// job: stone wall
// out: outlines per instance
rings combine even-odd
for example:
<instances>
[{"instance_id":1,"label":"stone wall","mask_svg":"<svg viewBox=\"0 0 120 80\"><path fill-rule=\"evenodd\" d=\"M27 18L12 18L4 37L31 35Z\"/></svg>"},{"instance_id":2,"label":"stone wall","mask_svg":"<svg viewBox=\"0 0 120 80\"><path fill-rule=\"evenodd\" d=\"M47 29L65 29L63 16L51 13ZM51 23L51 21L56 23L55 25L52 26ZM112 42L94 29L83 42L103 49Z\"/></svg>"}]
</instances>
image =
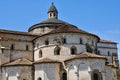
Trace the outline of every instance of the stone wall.
<instances>
[{"instance_id":1,"label":"stone wall","mask_svg":"<svg viewBox=\"0 0 120 80\"><path fill-rule=\"evenodd\" d=\"M60 80L60 74L59 76L60 71L60 67L59 63L43 63L39 64L35 64L35 79L33 80L38 80L38 78L41 78L43 80Z\"/></svg>"},{"instance_id":2,"label":"stone wall","mask_svg":"<svg viewBox=\"0 0 120 80\"><path fill-rule=\"evenodd\" d=\"M4 67L3 69L4 73L3 71L4 77L3 75L2 80L8 80L6 79L11 80L25 80L23 79L28 80L33 80L33 74L32 70L33 70L31 66L12 66L10 67Z\"/></svg>"}]
</instances>

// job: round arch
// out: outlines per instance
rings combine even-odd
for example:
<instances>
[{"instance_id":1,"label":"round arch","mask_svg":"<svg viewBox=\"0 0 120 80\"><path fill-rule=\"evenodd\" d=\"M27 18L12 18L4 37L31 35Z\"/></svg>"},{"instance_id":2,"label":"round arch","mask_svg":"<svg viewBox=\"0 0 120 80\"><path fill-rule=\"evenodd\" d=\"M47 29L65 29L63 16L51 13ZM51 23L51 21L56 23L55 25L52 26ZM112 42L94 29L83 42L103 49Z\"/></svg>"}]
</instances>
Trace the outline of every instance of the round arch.
<instances>
[{"instance_id":1,"label":"round arch","mask_svg":"<svg viewBox=\"0 0 120 80\"><path fill-rule=\"evenodd\" d=\"M72 55L76 54L77 52L77 48L74 46L73 45L70 49Z\"/></svg>"},{"instance_id":2,"label":"round arch","mask_svg":"<svg viewBox=\"0 0 120 80\"><path fill-rule=\"evenodd\" d=\"M60 55L60 50L61 50L59 46L55 47L54 51L54 55Z\"/></svg>"},{"instance_id":3,"label":"round arch","mask_svg":"<svg viewBox=\"0 0 120 80\"><path fill-rule=\"evenodd\" d=\"M91 79L94 80L103 80L102 77L101 71L100 73L99 70L94 70L93 72L92 70Z\"/></svg>"}]
</instances>

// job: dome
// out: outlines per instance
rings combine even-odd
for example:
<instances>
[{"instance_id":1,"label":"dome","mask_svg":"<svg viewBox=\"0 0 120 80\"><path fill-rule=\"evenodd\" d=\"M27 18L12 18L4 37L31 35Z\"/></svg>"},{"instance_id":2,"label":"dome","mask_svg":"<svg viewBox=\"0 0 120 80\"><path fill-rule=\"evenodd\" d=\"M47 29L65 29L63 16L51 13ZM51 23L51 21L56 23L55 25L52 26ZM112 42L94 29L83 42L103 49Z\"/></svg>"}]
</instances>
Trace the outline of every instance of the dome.
<instances>
[{"instance_id":1,"label":"dome","mask_svg":"<svg viewBox=\"0 0 120 80\"><path fill-rule=\"evenodd\" d=\"M47 27L45 26L50 27L56 27L57 28L59 26L66 25L67 24L72 25L68 23L61 20L52 18L53 19L48 19L39 23L34 25L30 27L28 31L30 32L31 31L34 29L38 28Z\"/></svg>"},{"instance_id":2,"label":"dome","mask_svg":"<svg viewBox=\"0 0 120 80\"><path fill-rule=\"evenodd\" d=\"M64 21L58 19L58 13L57 9L53 3L52 4L49 9L48 12L48 19L39 23L34 25L30 27L28 31L34 34L43 35L53 34L60 33L74 33L85 34L97 37L99 41L99 37L98 36L85 31L77 28L77 27Z\"/></svg>"},{"instance_id":3,"label":"dome","mask_svg":"<svg viewBox=\"0 0 120 80\"><path fill-rule=\"evenodd\" d=\"M50 28L51 29L55 29L59 26L69 25L72 26L77 27L64 21L58 19L58 13L57 9L53 3L52 4L49 9L48 12L48 19L39 23L36 24L32 26L27 30L30 32L31 32L36 29L42 29L46 27ZM36 32L35 30L34 32ZM44 34L44 33L43 32L43 34Z\"/></svg>"}]
</instances>

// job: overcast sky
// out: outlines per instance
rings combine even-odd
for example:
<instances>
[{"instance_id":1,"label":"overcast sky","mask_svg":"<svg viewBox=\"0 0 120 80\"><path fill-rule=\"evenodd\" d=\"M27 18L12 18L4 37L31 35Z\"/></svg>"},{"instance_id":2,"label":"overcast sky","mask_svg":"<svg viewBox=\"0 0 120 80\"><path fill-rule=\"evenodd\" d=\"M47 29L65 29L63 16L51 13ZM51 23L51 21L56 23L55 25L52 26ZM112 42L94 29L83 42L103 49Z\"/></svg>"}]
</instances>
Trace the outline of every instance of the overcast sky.
<instances>
[{"instance_id":1,"label":"overcast sky","mask_svg":"<svg viewBox=\"0 0 120 80\"><path fill-rule=\"evenodd\" d=\"M79 28L97 35L102 39L118 42L119 43L120 41L120 0L0 0L0 29L13 30L18 31L22 31L27 32L29 27L35 24L45 20L49 17L47 17L47 12L52 2L54 2L54 3L58 10L59 14L59 19L67 22L77 26ZM120 54L120 43L119 45L118 43L119 52Z\"/></svg>"}]
</instances>

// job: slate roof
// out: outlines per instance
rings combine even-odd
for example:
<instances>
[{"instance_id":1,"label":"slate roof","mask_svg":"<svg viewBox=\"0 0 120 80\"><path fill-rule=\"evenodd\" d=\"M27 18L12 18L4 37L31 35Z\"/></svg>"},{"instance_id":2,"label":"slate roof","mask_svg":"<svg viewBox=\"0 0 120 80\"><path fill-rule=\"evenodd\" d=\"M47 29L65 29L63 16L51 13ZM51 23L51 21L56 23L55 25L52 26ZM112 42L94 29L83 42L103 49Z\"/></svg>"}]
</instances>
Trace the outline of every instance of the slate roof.
<instances>
[{"instance_id":1,"label":"slate roof","mask_svg":"<svg viewBox=\"0 0 120 80\"><path fill-rule=\"evenodd\" d=\"M85 52L83 53L82 53L78 55L73 56L65 60L66 61L72 60L75 59L85 59L89 58L96 59L107 59L105 56L97 55L93 53Z\"/></svg>"},{"instance_id":2,"label":"slate roof","mask_svg":"<svg viewBox=\"0 0 120 80\"><path fill-rule=\"evenodd\" d=\"M28 66L32 65L32 62L29 60L25 58L21 58L16 60L3 65L1 65L5 67L10 66Z\"/></svg>"},{"instance_id":3,"label":"slate roof","mask_svg":"<svg viewBox=\"0 0 120 80\"><path fill-rule=\"evenodd\" d=\"M61 61L52 59L47 58L43 58L39 60L34 62L34 64L45 63L61 63Z\"/></svg>"}]
</instances>

